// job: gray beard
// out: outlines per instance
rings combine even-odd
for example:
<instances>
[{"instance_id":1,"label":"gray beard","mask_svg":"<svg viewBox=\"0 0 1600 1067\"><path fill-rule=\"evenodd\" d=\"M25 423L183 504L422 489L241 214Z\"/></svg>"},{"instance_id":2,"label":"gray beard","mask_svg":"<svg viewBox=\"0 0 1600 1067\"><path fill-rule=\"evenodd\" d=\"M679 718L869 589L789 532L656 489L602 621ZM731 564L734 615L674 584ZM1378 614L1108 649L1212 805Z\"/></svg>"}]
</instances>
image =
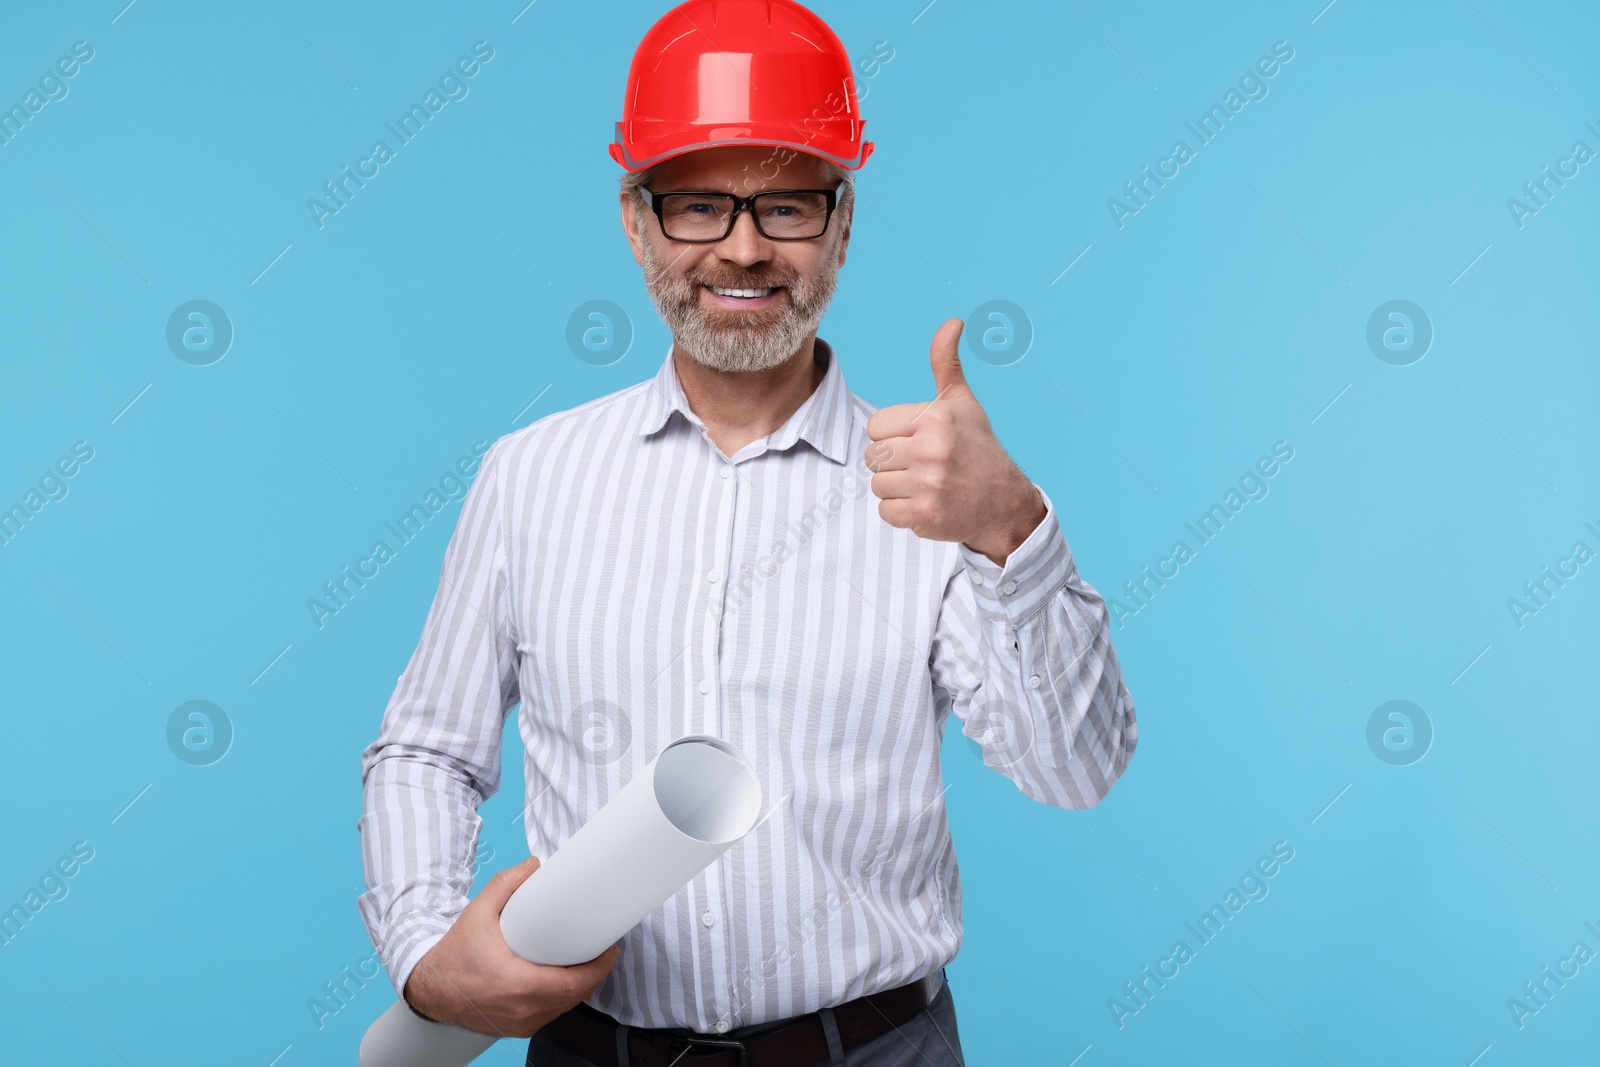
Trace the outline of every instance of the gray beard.
<instances>
[{"instance_id":1,"label":"gray beard","mask_svg":"<svg viewBox=\"0 0 1600 1067\"><path fill-rule=\"evenodd\" d=\"M748 372L769 370L786 362L817 329L835 291L838 265L831 258L815 279L806 280L788 268L774 268L755 276L731 277L676 276L658 258L650 240L641 241L646 288L662 319L672 332L676 346L705 367L725 372ZM743 310L717 308L709 312L703 305L702 284L731 288L784 287L784 295L765 307Z\"/></svg>"}]
</instances>

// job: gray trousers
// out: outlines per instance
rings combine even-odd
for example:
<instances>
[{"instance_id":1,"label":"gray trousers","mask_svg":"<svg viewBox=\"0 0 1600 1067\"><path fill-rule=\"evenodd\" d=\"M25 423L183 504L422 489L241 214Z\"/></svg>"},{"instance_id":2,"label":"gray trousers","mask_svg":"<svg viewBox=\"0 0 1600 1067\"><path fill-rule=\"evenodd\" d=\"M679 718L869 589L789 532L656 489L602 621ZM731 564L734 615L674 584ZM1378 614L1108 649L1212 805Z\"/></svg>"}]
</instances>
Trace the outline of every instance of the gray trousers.
<instances>
[{"instance_id":1,"label":"gray trousers","mask_svg":"<svg viewBox=\"0 0 1600 1067\"><path fill-rule=\"evenodd\" d=\"M924 1011L899 1027L846 1052L842 1051L831 1009L819 1011L832 1053L827 1067L964 1067L952 995L941 970L939 992ZM526 1059L526 1067L596 1067L590 1061L559 1047L541 1031L531 1038ZM737 1030L718 1036L738 1037ZM684 1063L688 1064L694 1057L685 1055Z\"/></svg>"}]
</instances>

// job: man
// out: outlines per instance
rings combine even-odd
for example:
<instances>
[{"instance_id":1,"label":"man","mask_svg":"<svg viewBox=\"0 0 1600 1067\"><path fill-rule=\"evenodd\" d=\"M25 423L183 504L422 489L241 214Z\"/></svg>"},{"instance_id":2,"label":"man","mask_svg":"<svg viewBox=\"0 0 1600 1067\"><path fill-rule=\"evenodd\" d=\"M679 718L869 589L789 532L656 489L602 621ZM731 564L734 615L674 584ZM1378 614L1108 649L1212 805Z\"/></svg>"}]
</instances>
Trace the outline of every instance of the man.
<instances>
[{"instance_id":1,"label":"man","mask_svg":"<svg viewBox=\"0 0 1600 1067\"><path fill-rule=\"evenodd\" d=\"M944 967L961 945L960 885L940 787L940 739L951 711L995 767L1035 801L1077 809L1098 803L1122 773L1138 741L1133 705L1120 674L1102 598L1079 577L1051 501L1007 456L961 371L958 318L939 326L929 351L936 395L878 411L846 389L838 356L816 333L846 256L854 205L849 172L868 157L843 46L819 18L790 0L690 0L662 18L638 47L613 156L627 169L619 199L623 230L674 343L653 379L542 419L495 442L463 506L421 640L389 702L378 739L364 753L364 917L396 986L419 1014L491 1034L531 1036L528 1064L736 1067L963 1062ZM770 799L790 798L765 822L596 960L571 967L538 966L513 957L498 932L498 911L539 860L500 872L469 902L479 803L498 789L501 723L518 701L527 785L525 823L532 857L551 854L670 741L690 732L723 736L750 757Z\"/></svg>"}]
</instances>

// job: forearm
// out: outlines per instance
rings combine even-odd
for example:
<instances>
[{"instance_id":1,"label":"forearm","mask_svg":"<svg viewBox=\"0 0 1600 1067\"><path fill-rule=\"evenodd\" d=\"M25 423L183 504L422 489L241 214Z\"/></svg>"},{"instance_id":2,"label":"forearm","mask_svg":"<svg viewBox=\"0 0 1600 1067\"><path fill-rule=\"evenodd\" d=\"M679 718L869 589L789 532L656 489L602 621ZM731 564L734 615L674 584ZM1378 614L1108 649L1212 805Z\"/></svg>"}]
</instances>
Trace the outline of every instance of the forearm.
<instances>
[{"instance_id":1,"label":"forearm","mask_svg":"<svg viewBox=\"0 0 1600 1067\"><path fill-rule=\"evenodd\" d=\"M1074 576L1037 613L1018 625L1011 655L1016 661L1014 677L1020 680L1018 692L1026 694L1017 704L1029 714L1033 742L1029 768L1035 772L1038 800L1065 808L1087 808L1100 802L1122 775L1138 742L1134 705L1124 683L1120 663L1110 639L1107 614L1101 597Z\"/></svg>"},{"instance_id":2,"label":"forearm","mask_svg":"<svg viewBox=\"0 0 1600 1067\"><path fill-rule=\"evenodd\" d=\"M473 881L472 858L481 821L476 812L482 797L447 759L434 752L392 744L375 748L363 785L363 813L358 823L368 891L358 898L358 908L398 993L403 993L410 972L451 926L469 901Z\"/></svg>"},{"instance_id":3,"label":"forearm","mask_svg":"<svg viewBox=\"0 0 1600 1067\"><path fill-rule=\"evenodd\" d=\"M971 646L977 661L966 684L982 703L977 712L985 719L999 720L1005 747L985 761L1008 775L1030 798L1056 806L1083 809L1101 800L1124 771L1138 740L1134 710L1110 636L1109 618L1102 598L1080 578L1052 506L1042 494L1047 514L1001 564L964 545L961 554L971 587L971 605L963 597L951 606L955 631L971 630L965 641L952 641L952 647Z\"/></svg>"}]
</instances>

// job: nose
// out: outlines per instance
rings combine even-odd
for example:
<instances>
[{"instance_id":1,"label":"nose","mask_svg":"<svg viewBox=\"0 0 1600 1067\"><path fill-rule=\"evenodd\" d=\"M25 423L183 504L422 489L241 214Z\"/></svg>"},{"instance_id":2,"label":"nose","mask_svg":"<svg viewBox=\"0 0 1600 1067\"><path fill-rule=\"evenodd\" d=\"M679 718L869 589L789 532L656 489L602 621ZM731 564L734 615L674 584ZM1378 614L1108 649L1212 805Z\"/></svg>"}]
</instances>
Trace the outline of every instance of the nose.
<instances>
[{"instance_id":1,"label":"nose","mask_svg":"<svg viewBox=\"0 0 1600 1067\"><path fill-rule=\"evenodd\" d=\"M772 241L760 234L748 209L739 212L730 234L715 246L719 257L746 267L766 260L773 254Z\"/></svg>"}]
</instances>

